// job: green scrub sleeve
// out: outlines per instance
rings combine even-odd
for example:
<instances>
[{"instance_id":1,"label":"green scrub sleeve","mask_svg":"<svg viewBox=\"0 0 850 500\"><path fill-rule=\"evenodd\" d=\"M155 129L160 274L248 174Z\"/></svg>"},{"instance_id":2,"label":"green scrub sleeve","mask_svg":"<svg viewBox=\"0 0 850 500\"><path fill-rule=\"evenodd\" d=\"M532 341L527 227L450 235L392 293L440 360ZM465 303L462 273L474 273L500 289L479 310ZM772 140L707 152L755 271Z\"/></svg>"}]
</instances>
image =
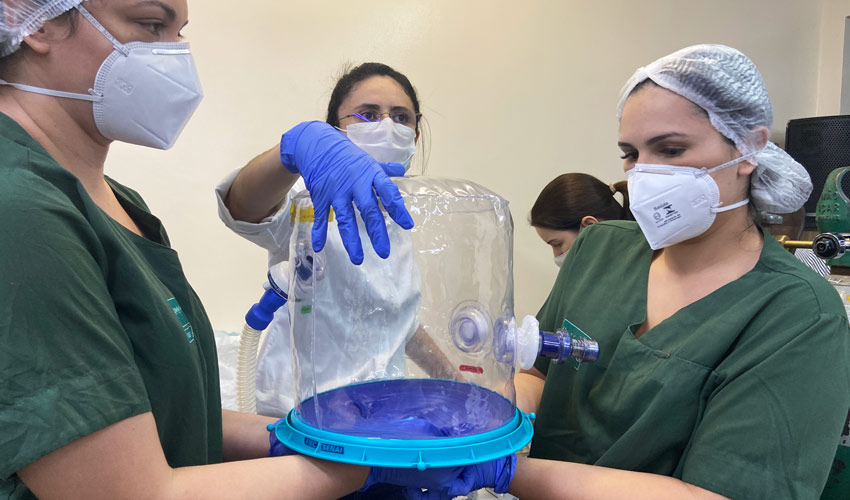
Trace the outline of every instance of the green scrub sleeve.
<instances>
[{"instance_id":1,"label":"green scrub sleeve","mask_svg":"<svg viewBox=\"0 0 850 500\"><path fill-rule=\"evenodd\" d=\"M3 382L0 387L0 479L6 479L24 466L60 447L113 423L150 410L142 378L133 360L133 350L118 318L100 262L105 251L82 216L65 195L43 180L33 179L0 188L0 234L16 236L0 238L0 343L0 367Z\"/></svg>"}]
</instances>

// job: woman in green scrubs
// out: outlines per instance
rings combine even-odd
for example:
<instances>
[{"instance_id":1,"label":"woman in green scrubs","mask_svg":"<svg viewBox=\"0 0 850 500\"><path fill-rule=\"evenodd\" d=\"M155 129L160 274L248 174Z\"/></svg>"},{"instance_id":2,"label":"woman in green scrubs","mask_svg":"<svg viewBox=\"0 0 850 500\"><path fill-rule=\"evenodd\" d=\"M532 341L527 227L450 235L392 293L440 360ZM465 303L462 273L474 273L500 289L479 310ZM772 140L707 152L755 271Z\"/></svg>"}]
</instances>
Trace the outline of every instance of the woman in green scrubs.
<instances>
[{"instance_id":1,"label":"woman in green scrubs","mask_svg":"<svg viewBox=\"0 0 850 500\"><path fill-rule=\"evenodd\" d=\"M0 5L0 213L0 457L0 497L12 499L137 499L336 498L373 482L427 487L431 480L457 471L417 471L373 468L326 462L300 456L269 456L270 436L265 426L276 419L221 410L216 355L211 326L198 297L187 282L178 259L159 220L151 214L138 194L104 175L104 164L112 139L166 150L170 147L200 101L201 91L187 44L178 42L188 17L187 0L1 0ZM355 146L337 148L351 151L361 171L381 167ZM314 165L316 171L336 165Z\"/></svg>"},{"instance_id":2,"label":"woman in green scrubs","mask_svg":"<svg viewBox=\"0 0 850 500\"><path fill-rule=\"evenodd\" d=\"M704 45L686 48L638 70L623 90L620 108L620 146L629 183L630 208L637 222L613 221L596 223L583 230L568 253L556 283L538 316L541 329L552 331L568 319L599 342L599 361L575 368L539 360L533 369L516 377L519 406L538 415L529 459L519 459L510 491L521 498L630 499L815 499L821 494L850 402L850 328L836 290L781 247L754 222L750 206L775 213L795 212L808 197L812 187L803 168L767 140L773 112L759 73L746 56L729 47Z\"/></svg>"}]
</instances>

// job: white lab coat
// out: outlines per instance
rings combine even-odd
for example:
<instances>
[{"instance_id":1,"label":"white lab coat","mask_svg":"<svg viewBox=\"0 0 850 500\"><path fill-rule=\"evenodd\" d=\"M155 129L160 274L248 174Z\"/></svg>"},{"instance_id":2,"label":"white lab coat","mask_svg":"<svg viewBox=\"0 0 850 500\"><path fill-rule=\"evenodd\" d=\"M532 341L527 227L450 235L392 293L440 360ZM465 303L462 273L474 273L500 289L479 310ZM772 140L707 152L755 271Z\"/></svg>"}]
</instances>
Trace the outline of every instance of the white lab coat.
<instances>
[{"instance_id":1,"label":"white lab coat","mask_svg":"<svg viewBox=\"0 0 850 500\"><path fill-rule=\"evenodd\" d=\"M364 265L352 265L341 241L335 219L328 224L328 239L324 250L319 254L328 269L317 286L318 294L308 313L312 315L311 324L296 316L295 329L290 337L290 315L305 314L304 304L290 299L289 307L281 308L268 328L258 356L257 375L257 412L265 415L282 416L292 408L298 398L295 381L300 380L300 398L346 384L378 378L405 376L405 346L416 329L421 290L420 278L416 268L410 234L392 222L387 226L392 249L389 259L380 259L371 247L362 220L358 217L358 225L364 249ZM259 223L235 221L223 201L239 169L222 179L216 190L220 219L233 231L267 250L270 266L290 259L290 246L295 222L290 219L291 199L304 188L302 179L298 181L279 210ZM294 338L299 356L300 374L293 373L291 338ZM298 232L309 240L312 221L304 221ZM351 304L354 300L360 307L356 312L336 305ZM314 332L305 331L309 325Z\"/></svg>"}]
</instances>

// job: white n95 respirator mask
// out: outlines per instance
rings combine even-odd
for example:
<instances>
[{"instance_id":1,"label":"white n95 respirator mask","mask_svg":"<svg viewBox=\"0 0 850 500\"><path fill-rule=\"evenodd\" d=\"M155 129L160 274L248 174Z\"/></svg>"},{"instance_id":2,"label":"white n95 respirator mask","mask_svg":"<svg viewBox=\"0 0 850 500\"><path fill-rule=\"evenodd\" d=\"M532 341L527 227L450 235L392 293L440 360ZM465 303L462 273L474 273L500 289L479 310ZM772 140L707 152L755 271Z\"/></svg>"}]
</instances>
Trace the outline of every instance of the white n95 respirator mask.
<instances>
[{"instance_id":1,"label":"white n95 respirator mask","mask_svg":"<svg viewBox=\"0 0 850 500\"><path fill-rule=\"evenodd\" d=\"M174 143L203 97L197 73L188 43L176 42L131 42L123 45L111 34L81 5L76 5L78 11L113 44L114 50L102 63L96 75L93 88L86 94L66 92L7 82L0 80L0 84L8 85L25 91L59 97L92 101L94 120L99 132L108 139L161 149L169 149Z\"/></svg>"},{"instance_id":2,"label":"white n95 respirator mask","mask_svg":"<svg viewBox=\"0 0 850 500\"><path fill-rule=\"evenodd\" d=\"M554 261L555 265L559 268L562 267L563 264L567 256L568 251L560 254L558 256L554 257Z\"/></svg>"},{"instance_id":3,"label":"white n95 respirator mask","mask_svg":"<svg viewBox=\"0 0 850 500\"><path fill-rule=\"evenodd\" d=\"M656 164L637 164L627 172L630 209L650 246L654 250L668 247L703 234L713 223L717 213L731 210L749 203L749 199L721 207L719 199L719 189L714 179L708 174L744 161L756 154L752 153L710 169Z\"/></svg>"},{"instance_id":4,"label":"white n95 respirator mask","mask_svg":"<svg viewBox=\"0 0 850 500\"><path fill-rule=\"evenodd\" d=\"M385 118L381 121L356 123L347 126L345 130L349 139L377 161L385 163L393 162L402 164L407 172L410 167L411 159L416 150L415 144L416 134L415 130L407 126L396 123L391 118Z\"/></svg>"}]
</instances>

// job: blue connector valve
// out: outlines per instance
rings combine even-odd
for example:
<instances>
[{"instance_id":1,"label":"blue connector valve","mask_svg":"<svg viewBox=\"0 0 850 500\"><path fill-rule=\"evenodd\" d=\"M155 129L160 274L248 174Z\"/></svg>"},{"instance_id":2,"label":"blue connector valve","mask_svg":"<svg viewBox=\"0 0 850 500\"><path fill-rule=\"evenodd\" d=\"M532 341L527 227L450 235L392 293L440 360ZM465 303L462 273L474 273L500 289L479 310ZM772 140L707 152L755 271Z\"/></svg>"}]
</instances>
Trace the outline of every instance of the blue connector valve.
<instances>
[{"instance_id":1,"label":"blue connector valve","mask_svg":"<svg viewBox=\"0 0 850 500\"><path fill-rule=\"evenodd\" d=\"M279 295L273 288L269 288L263 295L260 300L251 307L245 317L246 323L252 328L259 331L265 330L273 319L275 311L286 303L288 297Z\"/></svg>"},{"instance_id":2,"label":"blue connector valve","mask_svg":"<svg viewBox=\"0 0 850 500\"><path fill-rule=\"evenodd\" d=\"M598 343L590 339L572 337L566 330L558 329L554 333L542 331L540 331L540 342L539 355L550 358L557 363L562 363L571 358L578 362L588 362L597 361L599 354L599 348Z\"/></svg>"},{"instance_id":3,"label":"blue connector valve","mask_svg":"<svg viewBox=\"0 0 850 500\"><path fill-rule=\"evenodd\" d=\"M252 306L246 315L245 319L247 324L252 328L259 331L265 330L273 319L275 312L287 302L288 296L286 289L287 281L283 266L279 264L271 269L267 275L269 287L264 293L260 300Z\"/></svg>"},{"instance_id":4,"label":"blue connector valve","mask_svg":"<svg viewBox=\"0 0 850 500\"><path fill-rule=\"evenodd\" d=\"M599 358L599 344L570 322L565 319L561 328L557 329L554 333L540 330L538 321L532 315L526 315L518 327L514 318L503 317L496 322L494 340L494 355L500 362L510 364L516 361L521 368L527 370L531 368L538 357L550 358L558 364L568 361L576 368L583 362L593 362Z\"/></svg>"}]
</instances>

